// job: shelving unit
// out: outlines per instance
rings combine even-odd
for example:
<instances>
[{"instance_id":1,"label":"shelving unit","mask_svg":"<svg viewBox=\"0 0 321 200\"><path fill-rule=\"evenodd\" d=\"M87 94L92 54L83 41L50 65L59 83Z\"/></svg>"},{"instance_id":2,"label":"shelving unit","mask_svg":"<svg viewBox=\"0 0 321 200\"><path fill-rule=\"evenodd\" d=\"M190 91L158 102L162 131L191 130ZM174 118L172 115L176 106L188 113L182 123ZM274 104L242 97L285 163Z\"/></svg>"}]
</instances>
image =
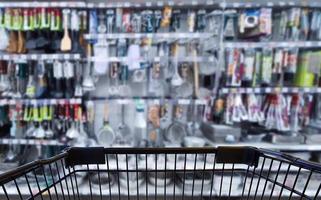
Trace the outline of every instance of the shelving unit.
<instances>
[{"instance_id":1,"label":"shelving unit","mask_svg":"<svg viewBox=\"0 0 321 200\"><path fill-rule=\"evenodd\" d=\"M176 121L183 121L184 129L192 127L196 129L201 121L213 121L213 112L221 102L216 104L216 99L223 100L222 113L227 111L228 97L238 96L244 108L248 106L246 99L251 93L255 96L286 96L293 95L304 96L321 95L321 87L316 85L303 87L291 86L262 86L258 84L253 87L245 87L241 84L231 86L222 82L226 71L226 51L232 49L262 51L266 49L272 49L272 54L269 59L274 60L273 53L276 49L286 49L297 48L301 51L308 51L321 49L321 40L301 40L296 41L260 39L242 38L226 39L224 35L225 27L223 27L232 8L236 15L247 9L266 8L286 9L301 7L312 9L321 9L321 2L310 0L279 1L275 0L264 1L254 0L243 1L239 0L195 0L187 1L175 0L149 1L137 0L105 1L83 1L33 2L0 2L0 8L56 8L61 9L68 8L86 12L89 20L92 10L96 10L96 26L102 25L98 23L100 11L105 15L108 9L115 11L120 8L125 10L129 9L141 17L141 10L162 11L166 5L183 11L182 21L189 17L190 11L206 10L206 17L215 16L221 20L220 30L216 33L206 30L190 32L186 30L172 32L166 29L153 33L126 33L113 30L109 33L90 32L89 27L81 33L84 40L90 44L91 48L83 49L86 55L79 53L58 53L48 54L44 53L16 54L0 53L0 60L9 61L16 63L25 63L30 60L35 61L47 61L51 63L58 61L64 65L66 60L74 64L72 76L65 76L68 70L58 73L57 82L46 82L48 86L74 84L83 89L82 94L76 97L67 98L68 94L62 94L60 98L46 97L36 98L0 98L0 105L9 110L18 105L27 106L31 104L42 105L50 104L61 121L66 121L63 125L68 130L72 129L79 122L87 122L88 128L91 137L100 142L97 133L109 127L116 136L124 123L131 123L129 129L132 133L136 131L135 123L139 117L145 120L146 140L146 144L153 146L159 145L154 136L159 140L160 134L166 134L170 126ZM230 143L212 142L202 137L206 142L206 146L214 147L223 146L249 146L291 153L299 153L321 152L321 144L308 144L286 143L274 144L267 142L244 142ZM140 63L147 63L148 67L139 67L134 70L125 69L127 64L133 61L126 55L129 44L146 39L150 39L150 52L156 49L157 53L146 60L141 56L136 61ZM22 138L0 138L0 146L28 146L46 148L64 148L70 144L55 139L38 139ZM198 46L200 50L198 55L187 52L182 55L172 56L169 44L175 42L184 48L188 49L187 43L200 43L201 40L205 43ZM171 80L178 74L181 79L176 82L191 83L185 87L192 87L193 93L184 97L176 97L172 94L180 85ZM160 90L161 86L151 84L153 77L152 70L166 86L162 95L148 95L154 91ZM109 50L108 56L96 56L101 49L95 52L94 46L96 41L104 41ZM80 195L89 196L92 191L94 195L99 195L99 188L89 192L87 185L83 184L79 187ZM129 87L129 91L124 94L113 94L108 90L114 87L119 90L124 85ZM168 43L168 54L164 56L158 52L160 47L154 44ZM121 39L126 39L126 49L122 53L116 52ZM190 76L182 77L181 65L187 63ZM152 123L150 108L154 109L158 118L156 123ZM139 72L144 79L136 82L132 80L135 72ZM83 70L79 80L71 80L77 76L77 69ZM82 110L71 109L67 106L78 104ZM29 195L29 188L20 188L22 194ZM147 189L149 196L155 196L155 190ZM118 184L111 187L117 197ZM158 187L156 193L164 193L164 187ZM0 70L0 80L7 78ZM176 62L177 70L168 66ZM122 115L126 116L119 120L113 115ZM204 97L198 94L200 88L205 93ZM154 64L161 64L160 70L154 68ZM171 191L175 185L172 184L165 189ZM176 185L178 197L181 192L180 187ZM16 191L9 190L9 195L16 195ZM208 197L210 189L201 195ZM242 120L234 120L237 127ZM176 120L181 114L185 113L182 119ZM101 63L110 65L104 69ZM138 117L134 114L139 112L143 114ZM90 26L92 22L88 20L86 26ZM193 84L198 81L201 88ZM252 114L251 110L245 110L247 114ZM179 28L186 29L187 23ZM136 190L132 190L132 195L136 195ZM213 190L213 195L217 194L218 190ZM216 120L221 122L226 119L223 113L223 120ZM192 168L194 163L186 164ZM17 73L10 77L19 77ZM99 47L104 49L104 42ZM23 87L28 83L22 81ZM264 107L261 105L252 110ZM242 195L241 191L235 197ZM219 11L213 15L212 11ZM61 108L54 108L58 104ZM201 193L194 193L198 197ZM112 68L113 63L117 68ZM188 192L187 197L192 197ZM78 112L79 116L73 116ZM185 165L181 162L177 165ZM19 120L12 120L14 123ZM123 70L127 72L118 72Z\"/></svg>"}]
</instances>

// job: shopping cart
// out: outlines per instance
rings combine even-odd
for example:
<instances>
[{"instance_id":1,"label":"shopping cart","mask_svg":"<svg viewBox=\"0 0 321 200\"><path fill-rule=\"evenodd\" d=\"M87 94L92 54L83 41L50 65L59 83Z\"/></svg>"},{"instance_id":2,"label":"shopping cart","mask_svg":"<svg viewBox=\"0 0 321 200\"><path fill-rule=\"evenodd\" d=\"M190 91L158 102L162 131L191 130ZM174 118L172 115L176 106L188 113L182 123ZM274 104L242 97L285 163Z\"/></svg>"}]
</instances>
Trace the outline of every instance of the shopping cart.
<instances>
[{"instance_id":1,"label":"shopping cart","mask_svg":"<svg viewBox=\"0 0 321 200\"><path fill-rule=\"evenodd\" d=\"M1 199L50 199L68 200L79 199L165 199L256 199L321 199L320 189L321 185L321 165L301 160L278 152L248 147L219 147L217 148L173 148L159 149L151 148L147 149L127 148L71 148L60 154L49 159L35 161L8 172L0 176L0 184L2 188L2 194ZM12 194L17 195L13 198Z\"/></svg>"}]
</instances>

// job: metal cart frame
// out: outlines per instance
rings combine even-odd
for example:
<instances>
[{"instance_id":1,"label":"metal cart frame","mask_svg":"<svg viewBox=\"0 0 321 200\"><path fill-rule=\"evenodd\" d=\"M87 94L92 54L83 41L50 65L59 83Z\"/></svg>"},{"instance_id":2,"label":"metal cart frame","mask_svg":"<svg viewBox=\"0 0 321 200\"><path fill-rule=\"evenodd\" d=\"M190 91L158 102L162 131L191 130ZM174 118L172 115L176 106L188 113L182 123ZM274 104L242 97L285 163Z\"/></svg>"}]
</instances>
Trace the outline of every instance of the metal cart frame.
<instances>
[{"instance_id":1,"label":"metal cart frame","mask_svg":"<svg viewBox=\"0 0 321 200\"><path fill-rule=\"evenodd\" d=\"M249 147L188 148L80 148L74 147L67 150L58 155L51 158L32 162L0 175L0 182L2 193L5 199L11 200L11 194L18 193L18 199L24 200L39 199L61 199L65 200L78 199L142 199L227 199L321 199L321 168L319 164L306 161L279 152Z\"/></svg>"}]
</instances>

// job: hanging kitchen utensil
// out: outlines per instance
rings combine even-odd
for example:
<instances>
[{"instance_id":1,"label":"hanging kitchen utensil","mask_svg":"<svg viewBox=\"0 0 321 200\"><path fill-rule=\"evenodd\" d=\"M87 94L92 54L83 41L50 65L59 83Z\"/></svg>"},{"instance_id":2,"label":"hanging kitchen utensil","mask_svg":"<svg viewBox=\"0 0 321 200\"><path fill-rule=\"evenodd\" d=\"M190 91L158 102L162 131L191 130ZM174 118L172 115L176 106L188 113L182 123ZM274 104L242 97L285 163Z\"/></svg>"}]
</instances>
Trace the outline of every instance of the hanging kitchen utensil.
<instances>
[{"instance_id":1,"label":"hanging kitchen utensil","mask_svg":"<svg viewBox=\"0 0 321 200\"><path fill-rule=\"evenodd\" d=\"M7 32L5 28L5 11L6 10L2 9L0 11L0 42L1 40L0 46L0 50L5 50L9 44L9 37Z\"/></svg>"},{"instance_id":2,"label":"hanging kitchen utensil","mask_svg":"<svg viewBox=\"0 0 321 200\"><path fill-rule=\"evenodd\" d=\"M171 80L171 85L174 87L180 86L184 82L179 73L178 64L178 52L179 48L178 43L174 43L176 44L173 44L172 49L171 48L173 57L172 63L174 68L174 73Z\"/></svg>"},{"instance_id":3,"label":"hanging kitchen utensil","mask_svg":"<svg viewBox=\"0 0 321 200\"><path fill-rule=\"evenodd\" d=\"M61 10L60 10L56 8L52 8L51 11L50 32L51 30L52 36L51 45L51 49L55 51L59 51L60 49L62 33L62 15Z\"/></svg>"},{"instance_id":4,"label":"hanging kitchen utensil","mask_svg":"<svg viewBox=\"0 0 321 200\"><path fill-rule=\"evenodd\" d=\"M115 11L112 9L108 9L106 12L106 21L107 33L113 33L115 24Z\"/></svg>"},{"instance_id":5,"label":"hanging kitchen utensil","mask_svg":"<svg viewBox=\"0 0 321 200\"><path fill-rule=\"evenodd\" d=\"M121 121L119 125L118 124L117 135L119 137L120 143L131 144L133 139L131 132L131 131L130 127L126 124L125 119L125 104L121 104Z\"/></svg>"},{"instance_id":6,"label":"hanging kitchen utensil","mask_svg":"<svg viewBox=\"0 0 321 200\"><path fill-rule=\"evenodd\" d=\"M163 10L163 15L161 23L161 27L168 27L170 24L172 16L172 7L168 6L165 6Z\"/></svg>"},{"instance_id":7,"label":"hanging kitchen utensil","mask_svg":"<svg viewBox=\"0 0 321 200\"><path fill-rule=\"evenodd\" d=\"M47 89L48 85L47 80L45 76L45 65L44 61L39 61L36 66L37 81L36 86L36 91L35 96L38 98L43 97L47 91Z\"/></svg>"},{"instance_id":8,"label":"hanging kitchen utensil","mask_svg":"<svg viewBox=\"0 0 321 200\"><path fill-rule=\"evenodd\" d=\"M165 140L173 144L179 144L179 145L183 142L184 138L185 137L187 132L186 127L186 125L182 123L181 119L182 115L182 108L179 106L181 105L176 105L174 109L173 107L173 116L174 116L172 120L173 121L171 125L167 128L167 130L165 134Z\"/></svg>"},{"instance_id":9,"label":"hanging kitchen utensil","mask_svg":"<svg viewBox=\"0 0 321 200\"><path fill-rule=\"evenodd\" d=\"M191 50L192 51L193 61L193 65L194 81L194 89L195 97L198 98L200 97L199 84L199 68L198 63L196 59L197 59L197 51L196 46L193 46Z\"/></svg>"},{"instance_id":10,"label":"hanging kitchen utensil","mask_svg":"<svg viewBox=\"0 0 321 200\"><path fill-rule=\"evenodd\" d=\"M55 80L55 89L53 95L56 98L62 98L63 96L63 88L62 84L63 76L63 67L62 63L57 60L55 60L53 64L53 76Z\"/></svg>"},{"instance_id":11,"label":"hanging kitchen utensil","mask_svg":"<svg viewBox=\"0 0 321 200\"><path fill-rule=\"evenodd\" d=\"M83 67L82 62L81 64L78 60L76 63L75 71L76 69L76 83L74 95L75 97L79 97L83 96L83 89L81 84L81 80L83 75Z\"/></svg>"},{"instance_id":12,"label":"hanging kitchen utensil","mask_svg":"<svg viewBox=\"0 0 321 200\"><path fill-rule=\"evenodd\" d=\"M63 71L65 81L64 96L65 98L69 98L73 97L74 93L74 64L69 61L65 61L63 66L64 72Z\"/></svg>"},{"instance_id":13,"label":"hanging kitchen utensil","mask_svg":"<svg viewBox=\"0 0 321 200\"><path fill-rule=\"evenodd\" d=\"M108 90L110 95L118 95L120 90L119 87L119 67L118 63L114 62L112 63L111 64L109 76L109 86Z\"/></svg>"},{"instance_id":14,"label":"hanging kitchen utensil","mask_svg":"<svg viewBox=\"0 0 321 200\"><path fill-rule=\"evenodd\" d=\"M76 53L84 53L82 47L81 47L79 39L80 35L79 33L80 29L80 18L79 14L77 10L73 9L71 12L71 34L72 44L72 48L71 52Z\"/></svg>"},{"instance_id":15,"label":"hanging kitchen utensil","mask_svg":"<svg viewBox=\"0 0 321 200\"><path fill-rule=\"evenodd\" d=\"M10 53L16 53L18 50L18 36L16 31L12 31L12 29L9 34L9 44L6 49L7 52Z\"/></svg>"},{"instance_id":16,"label":"hanging kitchen utensil","mask_svg":"<svg viewBox=\"0 0 321 200\"><path fill-rule=\"evenodd\" d=\"M104 111L103 126L99 129L97 137L98 138L98 142L99 144L104 146L105 147L111 147L114 142L115 138L115 134L112 128L109 123L109 110L107 102L105 102L104 107Z\"/></svg>"},{"instance_id":17,"label":"hanging kitchen utensil","mask_svg":"<svg viewBox=\"0 0 321 200\"><path fill-rule=\"evenodd\" d=\"M8 71L7 66L8 68L7 64L8 65L7 61L2 60L1 62L0 60L0 91L4 92L9 89L9 83L10 85L8 78Z\"/></svg>"},{"instance_id":18,"label":"hanging kitchen utensil","mask_svg":"<svg viewBox=\"0 0 321 200\"><path fill-rule=\"evenodd\" d=\"M33 70L35 66L34 67L33 63L29 62L28 65L28 81L26 90L26 94L25 95L29 98L34 98L36 94L36 83L34 77L34 70Z\"/></svg>"},{"instance_id":19,"label":"hanging kitchen utensil","mask_svg":"<svg viewBox=\"0 0 321 200\"><path fill-rule=\"evenodd\" d=\"M194 91L193 82L193 78L191 76L192 73L190 67L188 63L183 63L181 67L181 74L184 81L182 85L177 88L177 91L178 97L186 97L184 98L190 97L192 96Z\"/></svg>"},{"instance_id":20,"label":"hanging kitchen utensil","mask_svg":"<svg viewBox=\"0 0 321 200\"><path fill-rule=\"evenodd\" d=\"M87 65L85 74L83 79L82 84L84 91L91 91L95 90L95 85L94 80L92 76L92 68L91 61L88 59L87 60ZM91 46L89 43L87 46L87 58L89 58L91 57Z\"/></svg>"},{"instance_id":21,"label":"hanging kitchen utensil","mask_svg":"<svg viewBox=\"0 0 321 200\"><path fill-rule=\"evenodd\" d=\"M77 120L75 115L74 105L69 102L65 102L66 119L69 119L69 122L72 124L66 132L66 137L71 140L76 140L78 139L80 134L78 129L77 126Z\"/></svg>"},{"instance_id":22,"label":"hanging kitchen utensil","mask_svg":"<svg viewBox=\"0 0 321 200\"><path fill-rule=\"evenodd\" d=\"M147 135L147 124L145 112L145 102L142 100L136 100L135 103L135 108L136 110L134 124L134 142L134 146L146 146L147 140L148 142Z\"/></svg>"},{"instance_id":23,"label":"hanging kitchen utensil","mask_svg":"<svg viewBox=\"0 0 321 200\"><path fill-rule=\"evenodd\" d=\"M69 18L70 10L68 9L64 9L63 12L63 21L64 31L64 35L61 41L60 50L64 52L69 51L70 51L72 46L71 44L71 40L69 36L68 30L69 26L68 24L69 22Z\"/></svg>"},{"instance_id":24,"label":"hanging kitchen utensil","mask_svg":"<svg viewBox=\"0 0 321 200\"><path fill-rule=\"evenodd\" d=\"M23 62L19 63L17 63L16 67L18 67L17 72L17 97L21 97L25 94L27 82L27 73L28 67L27 63Z\"/></svg>"}]
</instances>

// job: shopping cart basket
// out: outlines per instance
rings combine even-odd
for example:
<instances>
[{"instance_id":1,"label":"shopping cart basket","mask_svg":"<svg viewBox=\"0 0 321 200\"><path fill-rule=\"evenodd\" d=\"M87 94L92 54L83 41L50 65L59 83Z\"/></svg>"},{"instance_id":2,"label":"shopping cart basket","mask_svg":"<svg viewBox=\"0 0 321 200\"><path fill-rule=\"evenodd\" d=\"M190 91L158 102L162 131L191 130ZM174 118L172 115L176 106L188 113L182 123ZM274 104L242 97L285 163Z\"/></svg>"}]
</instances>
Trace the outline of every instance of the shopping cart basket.
<instances>
[{"instance_id":1,"label":"shopping cart basket","mask_svg":"<svg viewBox=\"0 0 321 200\"><path fill-rule=\"evenodd\" d=\"M321 199L321 165L301 160L278 152L248 147L219 147L217 148L168 148L164 149L110 148L71 148L60 154L49 159L35 161L3 174L0 177L0 184L2 188L2 194L1 199L38 199L64 200L85 199L166 199L231 199L235 197L239 199ZM13 198L12 194L17 195Z\"/></svg>"}]
</instances>

